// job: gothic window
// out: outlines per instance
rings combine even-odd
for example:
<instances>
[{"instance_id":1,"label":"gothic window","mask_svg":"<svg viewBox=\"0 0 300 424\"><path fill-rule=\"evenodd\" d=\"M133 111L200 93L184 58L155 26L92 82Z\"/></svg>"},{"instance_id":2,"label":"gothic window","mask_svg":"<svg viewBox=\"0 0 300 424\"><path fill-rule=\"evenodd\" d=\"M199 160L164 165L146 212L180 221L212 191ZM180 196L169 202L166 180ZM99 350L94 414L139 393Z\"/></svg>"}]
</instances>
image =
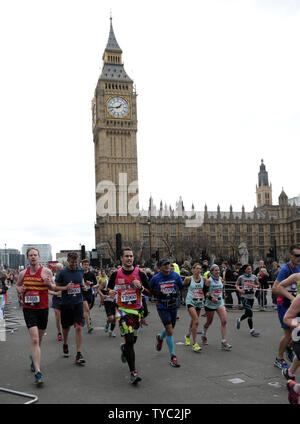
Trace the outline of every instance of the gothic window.
<instances>
[{"instance_id":1,"label":"gothic window","mask_svg":"<svg viewBox=\"0 0 300 424\"><path fill-rule=\"evenodd\" d=\"M222 228L224 233L228 233L228 226L227 225L223 225Z\"/></svg>"},{"instance_id":2,"label":"gothic window","mask_svg":"<svg viewBox=\"0 0 300 424\"><path fill-rule=\"evenodd\" d=\"M264 232L264 228L262 224L259 224L259 232L262 233Z\"/></svg>"},{"instance_id":3,"label":"gothic window","mask_svg":"<svg viewBox=\"0 0 300 424\"><path fill-rule=\"evenodd\" d=\"M263 236L259 236L259 245L264 245L264 237Z\"/></svg>"},{"instance_id":4,"label":"gothic window","mask_svg":"<svg viewBox=\"0 0 300 424\"><path fill-rule=\"evenodd\" d=\"M210 224L210 232L215 232L215 225L214 224Z\"/></svg>"}]
</instances>

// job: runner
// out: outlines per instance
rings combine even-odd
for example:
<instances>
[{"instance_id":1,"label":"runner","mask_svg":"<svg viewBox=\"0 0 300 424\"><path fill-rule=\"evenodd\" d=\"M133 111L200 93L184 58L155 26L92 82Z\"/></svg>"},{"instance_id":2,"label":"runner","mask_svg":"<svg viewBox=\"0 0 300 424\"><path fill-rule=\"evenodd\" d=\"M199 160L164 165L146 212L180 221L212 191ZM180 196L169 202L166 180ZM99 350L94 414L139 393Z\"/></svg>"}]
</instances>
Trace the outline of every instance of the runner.
<instances>
[{"instance_id":1,"label":"runner","mask_svg":"<svg viewBox=\"0 0 300 424\"><path fill-rule=\"evenodd\" d=\"M293 347L295 355L292 365L289 369L283 369L282 372L287 381L288 399L291 404L298 404L298 399L300 395L300 384L295 383L295 373L300 364L300 297L299 293L293 301L291 298L292 302L291 305L284 316L283 320L286 325L292 330L292 339ZM300 291L300 273L292 275L285 280L280 283L281 288L286 286L284 284L297 284L298 292ZM282 290L282 294L284 293Z\"/></svg>"},{"instance_id":2,"label":"runner","mask_svg":"<svg viewBox=\"0 0 300 424\"><path fill-rule=\"evenodd\" d=\"M18 293L23 295L23 309L24 319L29 332L31 345L31 371L35 373L35 383L40 386L44 381L40 368L41 352L40 348L45 331L47 326L49 309L48 298L48 289L55 290L55 285L53 282L53 276L51 270L45 267L39 265L40 255L38 248L28 247L26 254L29 265L26 269L20 272L16 287Z\"/></svg>"},{"instance_id":3,"label":"runner","mask_svg":"<svg viewBox=\"0 0 300 424\"><path fill-rule=\"evenodd\" d=\"M82 267L83 265L84 272L83 276L86 287L82 292L83 296L84 316L86 324L88 329L88 333L90 333L94 330L91 324L90 311L94 302L93 301L94 297L93 288L97 286L97 280L95 275L90 269L90 262L87 258L82 261Z\"/></svg>"},{"instance_id":4,"label":"runner","mask_svg":"<svg viewBox=\"0 0 300 424\"><path fill-rule=\"evenodd\" d=\"M130 372L130 383L137 384L141 379L136 370L134 345L136 342L141 319L142 307L141 292L150 293L148 282L146 275L133 265L134 261L133 252L131 248L123 248L121 251L121 260L122 266L111 275L107 286L109 295L113 296L117 296L117 307L116 316L118 320L121 335L124 341L121 345L121 359L123 363L127 362Z\"/></svg>"},{"instance_id":5,"label":"runner","mask_svg":"<svg viewBox=\"0 0 300 424\"><path fill-rule=\"evenodd\" d=\"M197 342L197 334L199 322L199 317L201 308L203 305L203 289L204 281L201 275L202 268L199 263L195 263L192 267L192 276L185 278L184 283L185 286L188 286L188 290L186 298L186 303L189 314L191 318L188 333L185 337L185 344L190 347L190 336L192 333L193 343L192 350L199 353L202 349Z\"/></svg>"},{"instance_id":6,"label":"runner","mask_svg":"<svg viewBox=\"0 0 300 424\"><path fill-rule=\"evenodd\" d=\"M61 310L62 298L61 291L50 291L49 289L49 294L53 295L52 296L52 305L51 305L54 310L55 314L56 325L57 331L57 341L62 341L61 319ZM56 275L60 272L63 267L62 263L58 263L54 266L55 270L55 274ZM54 282L55 284L55 276L53 277Z\"/></svg>"},{"instance_id":7,"label":"runner","mask_svg":"<svg viewBox=\"0 0 300 424\"><path fill-rule=\"evenodd\" d=\"M245 309L244 314L239 318L237 318L237 329L240 329L241 321L247 319L250 330L250 334L254 337L257 337L261 334L253 328L253 305L255 298L254 289L259 287L258 279L252 272L252 268L250 264L245 265L245 271L242 275L238 277L236 284L236 289L241 295L242 299L242 303Z\"/></svg>"},{"instance_id":8,"label":"runner","mask_svg":"<svg viewBox=\"0 0 300 424\"><path fill-rule=\"evenodd\" d=\"M108 279L104 279L99 285L98 290L99 296L100 294L101 301L104 305L107 317L107 319L105 327L105 332L110 334L108 335L115 338L116 334L114 332L115 325L116 321L115 319L116 303L116 299L114 295L110 295L109 296L107 287L108 285Z\"/></svg>"},{"instance_id":9,"label":"runner","mask_svg":"<svg viewBox=\"0 0 300 424\"><path fill-rule=\"evenodd\" d=\"M300 273L294 273L280 283L277 288L277 294L284 296L291 301L291 306L287 311L283 318L283 322L288 325L292 323L290 327L292 331L292 343L293 349L296 354L293 359L292 365L288 368L282 369L282 373L285 378L295 380L295 373L300 364L298 358L300 352L300 348L299 337L295 336L295 331L292 330L297 326L297 321L300 321L299 317L300 315L300 300L298 295L295 300L294 294L297 292L300 293ZM295 290L291 293L291 286ZM298 351L298 356L296 351L296 350Z\"/></svg>"},{"instance_id":10,"label":"runner","mask_svg":"<svg viewBox=\"0 0 300 424\"><path fill-rule=\"evenodd\" d=\"M292 274L300 272L300 245L292 245L289 250L290 261L282 266L273 285L272 292L274 295L278 295L277 300L277 310L280 323L284 333L280 341L278 349L278 353L273 365L281 369L290 367L284 359L284 353L286 349L287 351L289 360L292 361L293 359L293 353L290 349L291 342L291 333L292 329L285 323L284 324L283 318L286 312L290 305L290 297L288 298L284 295L279 295L278 291L278 287L280 283ZM296 295L296 290L294 285L286 287L287 291L294 296Z\"/></svg>"},{"instance_id":11,"label":"runner","mask_svg":"<svg viewBox=\"0 0 300 424\"><path fill-rule=\"evenodd\" d=\"M173 335L174 328L176 323L177 309L177 299L179 295L179 289L183 287L183 283L181 277L175 272L170 270L170 261L167 259L161 259L158 264L160 269L160 272L152 277L150 284L151 290L156 302L157 311L164 326L162 333L156 336L156 350L161 351L164 338L166 338L166 342L168 347L171 358L170 361L170 365L174 367L181 367L175 354L175 349Z\"/></svg>"},{"instance_id":12,"label":"runner","mask_svg":"<svg viewBox=\"0 0 300 424\"><path fill-rule=\"evenodd\" d=\"M202 341L204 345L208 345L207 336L207 331L213 320L215 312L217 312L219 316L221 323L221 334L222 338L221 343L221 348L226 351L230 351L232 347L226 339L227 321L227 314L222 294L223 294L223 285L222 281L220 277L220 270L218 264L213 264L210 268L210 278L205 280L204 291L206 293L205 308L207 321L204 325L203 330Z\"/></svg>"},{"instance_id":13,"label":"runner","mask_svg":"<svg viewBox=\"0 0 300 424\"><path fill-rule=\"evenodd\" d=\"M86 288L83 278L84 270L80 267L78 267L78 255L75 251L67 254L67 258L68 266L63 268L56 277L56 289L62 291L61 321L63 332L63 353L65 357L69 357L68 341L68 337L71 326L74 325L75 329L76 337L77 355L76 353L75 363L79 365L84 365L85 361L81 352L82 342L83 312L83 303L82 288Z\"/></svg>"}]
</instances>

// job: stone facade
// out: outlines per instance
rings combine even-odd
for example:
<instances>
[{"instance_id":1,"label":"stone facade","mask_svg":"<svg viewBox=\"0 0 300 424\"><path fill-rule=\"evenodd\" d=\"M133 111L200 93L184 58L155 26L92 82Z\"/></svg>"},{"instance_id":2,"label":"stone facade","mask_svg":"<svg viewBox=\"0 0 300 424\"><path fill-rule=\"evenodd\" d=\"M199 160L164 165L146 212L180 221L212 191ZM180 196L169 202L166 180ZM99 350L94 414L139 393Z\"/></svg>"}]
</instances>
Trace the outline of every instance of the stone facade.
<instances>
[{"instance_id":1,"label":"stone facade","mask_svg":"<svg viewBox=\"0 0 300 424\"><path fill-rule=\"evenodd\" d=\"M254 263L261 258L279 259L282 263L286 258L289 246L294 243L300 243L300 207L290 202L283 190L280 196L278 205L273 205L272 194L272 186L268 180L268 174L262 159L256 188L257 204L251 212L246 212L243 206L241 212L233 212L231 205L229 211L221 211L219 205L216 211L209 211L206 205L204 211L185 210L182 199L177 202L175 209L161 203L159 207L154 206L151 197L148 210L139 210L138 197L137 133L137 113L136 94L133 82L126 73L122 60L122 51L117 43L111 20L109 39L103 55L103 68L97 84L92 102L94 151L95 155L96 199L97 208L95 230L96 247L101 263L116 262L116 234L121 234L123 246L131 246L138 261L142 263L153 259L155 255L172 257L180 262L187 258L198 260L208 255L213 260L228 260L235 263L239 258L238 247L242 242L246 244L250 262Z\"/></svg>"}]
</instances>

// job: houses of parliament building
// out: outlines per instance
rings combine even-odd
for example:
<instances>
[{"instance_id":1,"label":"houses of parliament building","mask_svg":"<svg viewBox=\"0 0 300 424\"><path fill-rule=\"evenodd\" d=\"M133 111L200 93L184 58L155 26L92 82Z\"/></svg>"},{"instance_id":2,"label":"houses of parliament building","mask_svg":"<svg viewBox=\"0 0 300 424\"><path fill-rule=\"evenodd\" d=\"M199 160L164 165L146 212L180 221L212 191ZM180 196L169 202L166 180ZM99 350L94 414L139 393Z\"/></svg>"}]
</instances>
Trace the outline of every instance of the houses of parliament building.
<instances>
[{"instance_id":1,"label":"houses of parliament building","mask_svg":"<svg viewBox=\"0 0 300 424\"><path fill-rule=\"evenodd\" d=\"M96 87L92 103L94 153L95 159L96 201L97 208L95 230L96 249L101 264L115 263L118 258L121 245L131 247L138 262L153 262L159 257L171 257L180 262L187 258L198 260L209 257L216 261L227 260L235 263L238 258L238 248L242 242L246 245L251 263L263 258L282 262L286 259L289 245L300 242L300 198L289 199L283 190L278 199L278 204L273 204L272 190L265 164L261 161L256 188L256 205L252 212L246 212L243 206L241 212L231 210L223 212L218 205L217 211L209 211L205 205L204 211L196 211L192 205L192 211L186 211L181 198L177 202L175 209L163 205L155 206L150 197L148 210L139 210L138 197L137 126L137 111L136 94L133 81L126 73L122 58L122 51L116 39L111 18L109 37L103 56L103 68Z\"/></svg>"}]
</instances>

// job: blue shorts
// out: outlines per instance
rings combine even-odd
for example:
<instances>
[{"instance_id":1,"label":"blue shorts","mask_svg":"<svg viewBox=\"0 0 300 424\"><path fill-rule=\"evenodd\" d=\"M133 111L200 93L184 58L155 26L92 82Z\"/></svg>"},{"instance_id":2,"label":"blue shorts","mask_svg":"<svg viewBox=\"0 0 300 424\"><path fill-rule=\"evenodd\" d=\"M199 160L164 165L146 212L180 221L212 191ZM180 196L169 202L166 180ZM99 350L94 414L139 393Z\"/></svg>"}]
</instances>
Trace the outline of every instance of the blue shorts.
<instances>
[{"instance_id":1,"label":"blue shorts","mask_svg":"<svg viewBox=\"0 0 300 424\"><path fill-rule=\"evenodd\" d=\"M175 327L177 314L177 308L173 308L171 309L157 309L157 311L162 322L164 326L167 325L172 324L173 328Z\"/></svg>"},{"instance_id":2,"label":"blue shorts","mask_svg":"<svg viewBox=\"0 0 300 424\"><path fill-rule=\"evenodd\" d=\"M277 308L278 316L281 326L281 328L286 329L290 329L290 327L283 322L283 318L285 314L288 309L282 305L277 304Z\"/></svg>"}]
</instances>

